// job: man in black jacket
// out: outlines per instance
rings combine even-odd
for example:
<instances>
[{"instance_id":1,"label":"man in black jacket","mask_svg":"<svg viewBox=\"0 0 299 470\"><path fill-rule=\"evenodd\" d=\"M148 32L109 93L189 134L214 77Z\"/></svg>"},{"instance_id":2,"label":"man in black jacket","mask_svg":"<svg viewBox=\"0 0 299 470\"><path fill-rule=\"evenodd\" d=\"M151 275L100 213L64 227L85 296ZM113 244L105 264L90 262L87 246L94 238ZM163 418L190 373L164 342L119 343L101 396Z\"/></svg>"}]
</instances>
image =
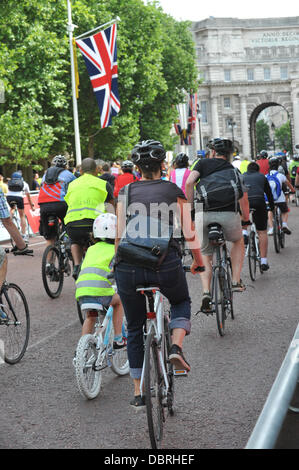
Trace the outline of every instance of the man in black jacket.
<instances>
[{"instance_id":1,"label":"man in black jacket","mask_svg":"<svg viewBox=\"0 0 299 470\"><path fill-rule=\"evenodd\" d=\"M268 245L267 225L268 219L268 213L265 198L265 193L268 201L270 210L274 211L274 202L271 189L268 181L264 174L260 173L260 167L256 162L252 162L248 165L247 172L243 174L243 180L248 189L248 196L250 209L255 209L253 216L253 220L256 226L258 232L260 244L261 264L261 269L266 272L269 268L267 257ZM247 231L244 231L244 238L248 240Z\"/></svg>"}]
</instances>

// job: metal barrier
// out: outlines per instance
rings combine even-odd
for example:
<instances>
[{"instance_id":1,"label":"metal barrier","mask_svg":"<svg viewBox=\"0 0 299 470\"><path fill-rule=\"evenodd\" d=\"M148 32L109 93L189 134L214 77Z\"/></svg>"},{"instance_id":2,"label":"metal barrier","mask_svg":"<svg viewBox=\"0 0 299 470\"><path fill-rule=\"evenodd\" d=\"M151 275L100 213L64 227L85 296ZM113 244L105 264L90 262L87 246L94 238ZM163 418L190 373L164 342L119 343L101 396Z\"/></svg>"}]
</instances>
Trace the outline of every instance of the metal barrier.
<instances>
[{"instance_id":1,"label":"metal barrier","mask_svg":"<svg viewBox=\"0 0 299 470\"><path fill-rule=\"evenodd\" d=\"M277 440L296 388L297 383L299 379L299 323L298 325L295 334L279 371L273 384L265 404L246 446L246 449L273 449ZM298 417L298 427L299 425L299 415Z\"/></svg>"}]
</instances>

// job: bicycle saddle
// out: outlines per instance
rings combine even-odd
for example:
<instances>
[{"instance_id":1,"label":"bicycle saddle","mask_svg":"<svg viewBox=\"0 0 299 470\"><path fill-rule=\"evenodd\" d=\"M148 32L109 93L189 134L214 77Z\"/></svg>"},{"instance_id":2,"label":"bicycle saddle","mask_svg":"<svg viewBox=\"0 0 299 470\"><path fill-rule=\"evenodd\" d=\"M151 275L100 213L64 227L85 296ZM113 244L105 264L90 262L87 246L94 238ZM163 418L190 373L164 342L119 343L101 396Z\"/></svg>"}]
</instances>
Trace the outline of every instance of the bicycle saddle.
<instances>
[{"instance_id":1,"label":"bicycle saddle","mask_svg":"<svg viewBox=\"0 0 299 470\"><path fill-rule=\"evenodd\" d=\"M208 225L208 238L211 243L216 243L225 241L224 240L224 238L223 229L221 225L217 223L213 223Z\"/></svg>"}]
</instances>

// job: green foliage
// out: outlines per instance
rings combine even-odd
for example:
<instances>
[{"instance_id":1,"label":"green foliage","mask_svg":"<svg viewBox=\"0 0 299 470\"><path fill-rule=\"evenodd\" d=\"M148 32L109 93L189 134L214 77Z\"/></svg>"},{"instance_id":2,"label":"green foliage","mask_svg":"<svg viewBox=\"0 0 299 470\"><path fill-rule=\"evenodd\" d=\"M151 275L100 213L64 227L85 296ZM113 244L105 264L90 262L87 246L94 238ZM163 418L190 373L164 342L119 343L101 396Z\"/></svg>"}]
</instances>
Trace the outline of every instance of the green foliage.
<instances>
[{"instance_id":1,"label":"green foliage","mask_svg":"<svg viewBox=\"0 0 299 470\"><path fill-rule=\"evenodd\" d=\"M258 152L269 147L270 135L269 127L267 123L262 119L256 122L256 128L257 148Z\"/></svg>"},{"instance_id":2,"label":"green foliage","mask_svg":"<svg viewBox=\"0 0 299 470\"><path fill-rule=\"evenodd\" d=\"M80 80L80 90L78 106L82 156L92 156L108 159L126 158L131 149L140 138L156 138L161 140L168 150L173 148L173 140L170 136L170 129L176 117L175 105L181 102L185 90L197 89L197 76L194 44L186 22L178 22L163 12L157 1L145 3L141 0L72 0L73 23L78 25L74 35L79 35L119 16L117 44L118 52L119 88L121 111L113 120L112 126L106 129L100 129L100 119L97 104L81 53L77 49ZM8 0L1 3L0 24L0 78L5 84L5 103L0 105L0 164L13 161L25 166L49 158L52 154L64 152L74 153L74 138L69 45L67 30L67 0L23 0L19 2Z\"/></svg>"},{"instance_id":3,"label":"green foliage","mask_svg":"<svg viewBox=\"0 0 299 470\"><path fill-rule=\"evenodd\" d=\"M285 150L289 152L292 152L292 147L291 130L290 121L288 121L280 127L276 129L275 130L275 136L276 146L280 148L281 150Z\"/></svg>"}]
</instances>

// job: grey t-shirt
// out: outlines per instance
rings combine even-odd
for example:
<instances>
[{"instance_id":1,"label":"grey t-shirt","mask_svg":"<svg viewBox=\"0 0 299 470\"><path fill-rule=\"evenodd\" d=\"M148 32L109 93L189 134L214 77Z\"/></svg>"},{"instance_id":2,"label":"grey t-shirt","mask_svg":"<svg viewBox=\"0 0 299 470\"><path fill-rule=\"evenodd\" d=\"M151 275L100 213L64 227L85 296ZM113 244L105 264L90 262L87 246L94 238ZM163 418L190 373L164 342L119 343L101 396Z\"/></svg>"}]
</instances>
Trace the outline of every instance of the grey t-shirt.
<instances>
[{"instance_id":1,"label":"grey t-shirt","mask_svg":"<svg viewBox=\"0 0 299 470\"><path fill-rule=\"evenodd\" d=\"M174 183L164 180L148 180L144 181L138 181L130 184L129 193L129 205L131 209L130 213L138 211L138 209L148 216L157 217L166 224L173 225L174 221L174 214L177 213L177 198L186 199L186 198L182 190ZM125 189L124 186L119 193L119 200L124 197Z\"/></svg>"}]
</instances>

